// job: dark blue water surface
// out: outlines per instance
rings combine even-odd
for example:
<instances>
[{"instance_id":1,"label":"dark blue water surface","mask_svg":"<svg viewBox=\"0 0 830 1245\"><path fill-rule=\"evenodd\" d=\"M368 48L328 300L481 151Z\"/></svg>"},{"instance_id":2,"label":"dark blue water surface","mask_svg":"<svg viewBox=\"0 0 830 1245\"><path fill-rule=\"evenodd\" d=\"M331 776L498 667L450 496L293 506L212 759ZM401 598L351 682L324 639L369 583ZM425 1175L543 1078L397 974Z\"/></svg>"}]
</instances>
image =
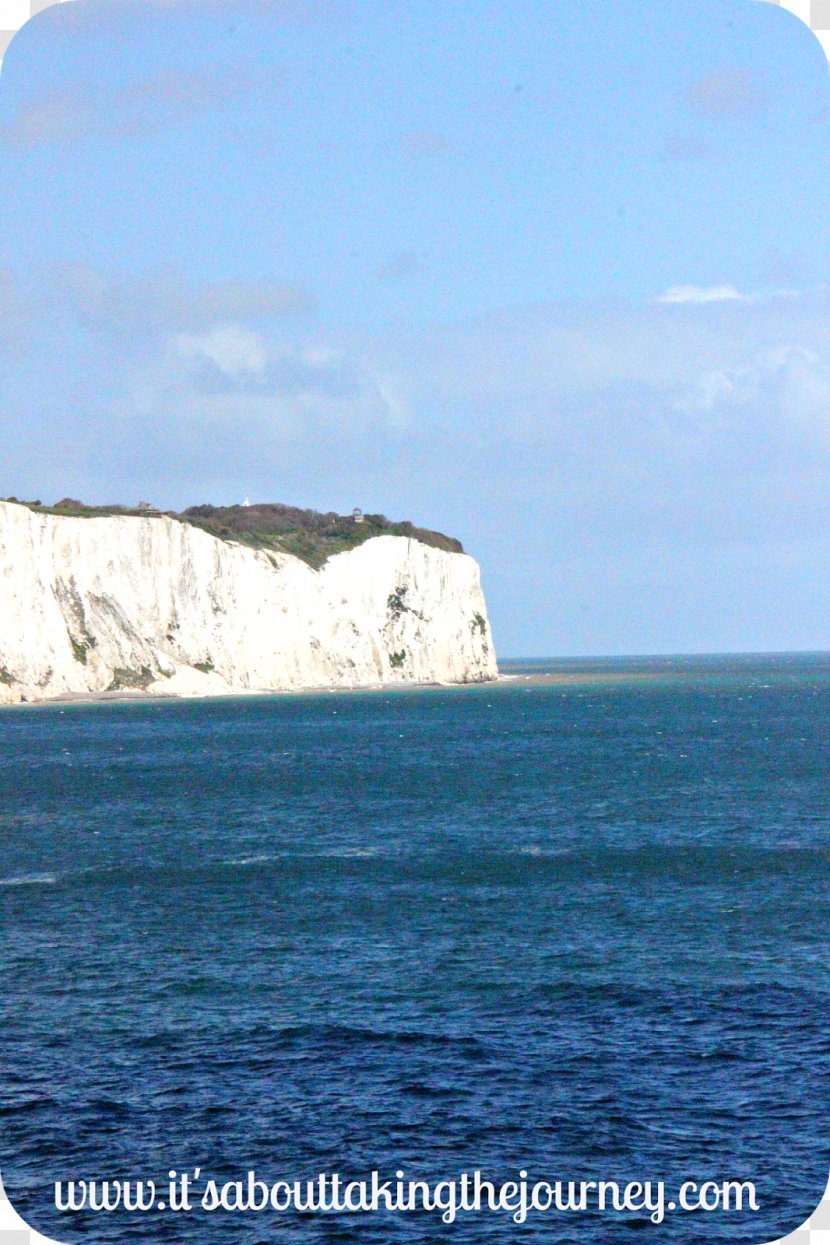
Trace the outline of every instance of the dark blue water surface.
<instances>
[{"instance_id":1,"label":"dark blue water surface","mask_svg":"<svg viewBox=\"0 0 830 1245\"><path fill-rule=\"evenodd\" d=\"M767 1241L799 1226L822 1196L830 1163L830 903L830 657L782 657L508 665L511 682L462 689L171 702L28 707L0 712L0 1021L0 1168L16 1208L39 1230L66 1242L466 1242ZM197 1167L224 1181L255 1170L270 1183L333 1171L360 1178L375 1169L438 1181L478 1169L491 1178L660 1180L747 1179L757 1183L759 1212L670 1215L657 1227L641 1214L532 1217L519 1228L503 1213L480 1213L445 1226L435 1214L389 1215L56 1213L52 1182L81 1177L155 1177Z\"/></svg>"}]
</instances>

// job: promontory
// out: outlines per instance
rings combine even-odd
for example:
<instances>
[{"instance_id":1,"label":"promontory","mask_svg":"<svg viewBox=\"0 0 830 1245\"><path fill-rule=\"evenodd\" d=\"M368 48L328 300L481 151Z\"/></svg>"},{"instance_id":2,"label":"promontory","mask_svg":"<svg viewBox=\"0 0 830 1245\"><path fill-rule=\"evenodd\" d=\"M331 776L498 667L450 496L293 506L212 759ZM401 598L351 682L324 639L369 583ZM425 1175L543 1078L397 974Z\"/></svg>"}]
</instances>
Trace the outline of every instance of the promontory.
<instances>
[{"instance_id":1,"label":"promontory","mask_svg":"<svg viewBox=\"0 0 830 1245\"><path fill-rule=\"evenodd\" d=\"M30 702L74 695L129 694L216 695L239 692L364 687L402 684L483 682L497 677L496 658L477 564L452 538L356 511L352 515L321 514L278 505L193 508L180 514L161 513L145 502L136 507L87 507L68 498L53 507L0 500L0 703Z\"/></svg>"}]
</instances>

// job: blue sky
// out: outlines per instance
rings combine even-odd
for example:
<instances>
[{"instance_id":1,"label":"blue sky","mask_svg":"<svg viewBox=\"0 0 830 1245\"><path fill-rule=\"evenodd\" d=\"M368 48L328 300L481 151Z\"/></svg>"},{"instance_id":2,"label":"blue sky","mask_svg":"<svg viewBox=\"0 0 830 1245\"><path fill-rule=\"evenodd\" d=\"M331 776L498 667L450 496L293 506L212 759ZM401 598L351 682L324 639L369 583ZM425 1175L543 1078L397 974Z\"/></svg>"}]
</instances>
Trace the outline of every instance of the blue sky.
<instances>
[{"instance_id":1,"label":"blue sky","mask_svg":"<svg viewBox=\"0 0 830 1245\"><path fill-rule=\"evenodd\" d=\"M830 95L826 62L816 38L786 10L754 0L546 5L508 0L424 5L336 0L145 0L141 3L79 1L42 12L12 41L0 79L0 494L53 500L67 494L96 502L150 498L163 507L258 498L348 511L354 504L457 534L480 562L499 651L504 655L830 648Z\"/></svg>"}]
</instances>

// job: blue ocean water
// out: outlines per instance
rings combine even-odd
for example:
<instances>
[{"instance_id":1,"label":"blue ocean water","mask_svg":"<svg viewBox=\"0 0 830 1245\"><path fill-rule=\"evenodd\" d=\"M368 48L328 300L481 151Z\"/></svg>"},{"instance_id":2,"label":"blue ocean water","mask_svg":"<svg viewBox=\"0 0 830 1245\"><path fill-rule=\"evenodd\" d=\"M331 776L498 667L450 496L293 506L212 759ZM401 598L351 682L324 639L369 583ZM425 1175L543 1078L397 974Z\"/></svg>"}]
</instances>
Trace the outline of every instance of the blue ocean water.
<instances>
[{"instance_id":1,"label":"blue ocean water","mask_svg":"<svg viewBox=\"0 0 830 1245\"><path fill-rule=\"evenodd\" d=\"M435 1242L769 1241L799 1226L821 1198L830 1165L830 937L830 656L505 663L510 679L497 685L374 693L30 707L0 712L0 1021L0 1170L13 1203L35 1228L64 1242ZM448 1226L435 1214L326 1216L295 1214L58 1214L52 1202L56 1179L154 1177L197 1167L223 1181L255 1171L269 1182L337 1171L345 1178L377 1170L437 1181L477 1170L496 1181L572 1179L754 1180L760 1211L671 1214L657 1227L640 1214L532 1216L519 1228L503 1213L471 1214Z\"/></svg>"}]
</instances>

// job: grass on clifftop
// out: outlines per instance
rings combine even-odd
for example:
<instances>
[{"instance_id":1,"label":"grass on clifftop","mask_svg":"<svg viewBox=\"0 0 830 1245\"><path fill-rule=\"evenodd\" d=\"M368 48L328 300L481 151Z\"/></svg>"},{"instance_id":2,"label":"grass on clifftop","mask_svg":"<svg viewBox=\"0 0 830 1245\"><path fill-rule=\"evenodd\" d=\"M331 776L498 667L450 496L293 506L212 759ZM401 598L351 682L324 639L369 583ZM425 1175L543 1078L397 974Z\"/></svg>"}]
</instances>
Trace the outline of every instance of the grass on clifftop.
<instances>
[{"instance_id":1,"label":"grass on clifftop","mask_svg":"<svg viewBox=\"0 0 830 1245\"><path fill-rule=\"evenodd\" d=\"M354 548L372 537L390 535L409 537L429 546L451 552L464 552L460 542L441 533L416 527L409 521L394 522L379 514L366 514L360 522L353 517L298 508L276 503L263 503L244 506L219 507L207 504L190 507L181 513L164 512L166 516L202 529L220 539L241 543L251 547L288 553L301 559L317 570L334 554ZM13 496L6 501L24 505L36 512L75 517L130 516L157 516L162 512L142 506L132 508L120 505L90 506L74 499L66 498L50 506L37 501L21 501Z\"/></svg>"}]
</instances>

